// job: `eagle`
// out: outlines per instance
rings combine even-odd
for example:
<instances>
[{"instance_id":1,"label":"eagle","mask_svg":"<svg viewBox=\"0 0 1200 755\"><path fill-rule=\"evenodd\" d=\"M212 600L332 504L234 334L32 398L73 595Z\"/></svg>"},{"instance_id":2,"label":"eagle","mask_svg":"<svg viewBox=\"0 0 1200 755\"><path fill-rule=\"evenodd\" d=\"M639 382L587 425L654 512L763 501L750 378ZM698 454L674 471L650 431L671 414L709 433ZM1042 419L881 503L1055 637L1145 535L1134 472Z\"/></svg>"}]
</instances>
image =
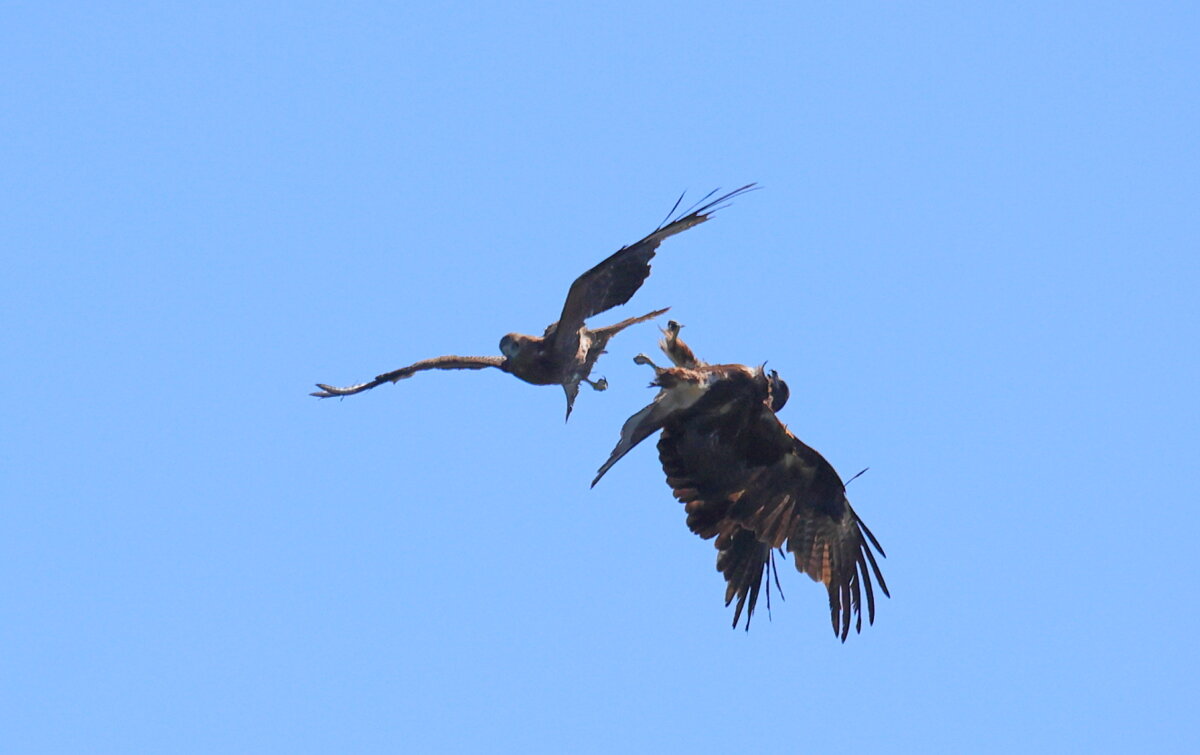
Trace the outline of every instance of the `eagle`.
<instances>
[{"instance_id":1,"label":"eagle","mask_svg":"<svg viewBox=\"0 0 1200 755\"><path fill-rule=\"evenodd\" d=\"M744 610L747 631L764 581L770 609L770 581L779 586L774 554L792 553L797 570L826 585L834 634L846 641L852 622L857 633L862 629L862 596L865 591L868 622L874 622L875 597L872 575L885 596L890 596L872 549L886 556L877 539L855 513L846 496L843 482L827 460L792 434L776 415L789 398L788 386L776 372L737 364L710 365L698 359L679 335L681 325L671 320L659 345L675 366L660 368L642 353L633 361L654 368L652 387L661 388L653 402L625 421L617 445L592 482L593 487L614 464L645 438L661 429L658 450L667 481L677 499L684 504L689 529L704 539L716 538L717 567L726 580L725 606L737 599L732 625L736 628Z\"/></svg>"},{"instance_id":2,"label":"eagle","mask_svg":"<svg viewBox=\"0 0 1200 755\"><path fill-rule=\"evenodd\" d=\"M547 327L541 337L511 332L499 341L500 356L442 356L424 360L378 376L368 382L340 388L318 382L319 391L309 394L321 398L353 395L386 383L395 383L421 371L433 369L470 369L497 368L533 385L561 385L566 395L568 420L582 381L598 391L608 388L606 379L590 380L589 375L610 339L629 326L657 317L667 312L666 308L593 330L585 326L586 319L629 301L650 273L650 262L663 240L704 222L735 197L756 188L756 184L749 184L713 199L716 189L672 219L682 200L682 195L660 226L642 239L617 251L578 277L571 285L559 319Z\"/></svg>"}]
</instances>

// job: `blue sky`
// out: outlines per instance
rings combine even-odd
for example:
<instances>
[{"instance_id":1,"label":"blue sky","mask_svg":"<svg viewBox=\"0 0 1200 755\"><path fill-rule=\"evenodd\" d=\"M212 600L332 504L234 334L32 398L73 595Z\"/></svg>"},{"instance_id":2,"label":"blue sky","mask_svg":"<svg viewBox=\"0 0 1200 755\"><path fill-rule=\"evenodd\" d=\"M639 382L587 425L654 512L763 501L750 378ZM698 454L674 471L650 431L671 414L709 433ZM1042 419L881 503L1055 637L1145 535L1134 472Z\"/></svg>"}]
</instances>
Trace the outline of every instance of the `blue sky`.
<instances>
[{"instance_id":1,"label":"blue sky","mask_svg":"<svg viewBox=\"0 0 1200 755\"><path fill-rule=\"evenodd\" d=\"M830 4L736 3L508 4L8 4L0 14L0 231L5 251L0 290L7 397L0 412L0 727L12 752L728 752L740 749L958 752L1195 751L1197 494L1200 199L1200 11L1185 3ZM648 443L588 490L624 419L652 397L631 356L655 347L654 326L626 330L598 366L611 390L584 393L564 426L562 393L494 373L434 373L337 402L307 398L312 382L352 383L431 355L494 353L504 332L541 332L578 273L655 227L679 194L754 182L764 187L662 247L650 279L629 305L594 319L599 324L669 305L698 354L712 362L771 363L793 389L782 419L847 477L868 465L849 497L889 553L882 566L892 591L870 628L841 645L829 630L823 589L791 570L780 573L787 600L733 632L712 545L691 535Z\"/></svg>"}]
</instances>

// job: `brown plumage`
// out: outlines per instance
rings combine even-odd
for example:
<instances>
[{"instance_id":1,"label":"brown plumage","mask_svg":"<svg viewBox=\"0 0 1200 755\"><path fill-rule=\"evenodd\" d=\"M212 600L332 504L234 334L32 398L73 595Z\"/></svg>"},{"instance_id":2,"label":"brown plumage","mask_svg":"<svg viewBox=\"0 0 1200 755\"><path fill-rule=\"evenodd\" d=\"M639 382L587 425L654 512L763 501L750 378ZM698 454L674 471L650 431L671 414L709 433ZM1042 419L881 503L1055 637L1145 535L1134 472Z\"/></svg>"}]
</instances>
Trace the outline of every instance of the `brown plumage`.
<instances>
[{"instance_id":1,"label":"brown plumage","mask_svg":"<svg viewBox=\"0 0 1200 755\"><path fill-rule=\"evenodd\" d=\"M868 621L873 623L875 602L872 574L885 596L889 593L871 546L883 557L883 548L851 508L837 471L817 452L799 440L775 417L789 396L786 384L775 373L736 364L710 365L698 360L679 336L679 325L671 322L660 345L676 366L662 369L640 354L634 361L655 368L654 386L662 388L653 402L625 422L618 445L598 472L592 486L622 457L648 436L661 429L658 451L668 484L685 509L689 528L704 539L713 539L718 552L717 567L726 579L726 606L737 599L733 620L736 628L744 610L747 630L764 581L769 605L771 580L778 581L774 560L775 551L791 553L797 569L827 587L833 630L844 642L852 625L861 632L861 602L865 591Z\"/></svg>"},{"instance_id":2,"label":"brown plumage","mask_svg":"<svg viewBox=\"0 0 1200 755\"><path fill-rule=\"evenodd\" d=\"M659 228L634 244L622 248L577 278L570 287L559 320L547 327L542 337L511 332L500 340L501 356L446 356L423 360L397 370L379 375L371 381L343 388L317 383L320 391L310 394L322 398L352 395L389 382L393 383L427 369L480 369L495 367L535 385L561 385L566 395L568 419L582 381L596 390L604 390L608 383L603 379L591 381L589 375L609 340L623 329L666 313L667 309L661 309L593 331L585 326L586 319L629 301L650 273L650 261L663 240L706 221L729 200L754 188L754 183L710 200L713 192L672 220L679 201Z\"/></svg>"}]
</instances>

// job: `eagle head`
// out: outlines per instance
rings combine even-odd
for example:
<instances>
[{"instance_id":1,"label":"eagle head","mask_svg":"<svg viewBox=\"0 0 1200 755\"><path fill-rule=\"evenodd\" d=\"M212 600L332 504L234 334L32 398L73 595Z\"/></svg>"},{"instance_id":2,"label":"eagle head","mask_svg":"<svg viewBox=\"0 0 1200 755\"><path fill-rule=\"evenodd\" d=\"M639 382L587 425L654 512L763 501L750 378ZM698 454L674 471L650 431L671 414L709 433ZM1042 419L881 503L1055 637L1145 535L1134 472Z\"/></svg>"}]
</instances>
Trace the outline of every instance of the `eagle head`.
<instances>
[{"instance_id":1,"label":"eagle head","mask_svg":"<svg viewBox=\"0 0 1200 755\"><path fill-rule=\"evenodd\" d=\"M499 347L502 354L507 358L511 359L516 357L520 350L521 344L521 340L519 334L513 333L509 333L500 340Z\"/></svg>"},{"instance_id":2,"label":"eagle head","mask_svg":"<svg viewBox=\"0 0 1200 755\"><path fill-rule=\"evenodd\" d=\"M776 370L771 370L768 374L768 384L770 404L773 412L777 412L781 410L786 403L790 395L790 391L785 381L780 378Z\"/></svg>"}]
</instances>

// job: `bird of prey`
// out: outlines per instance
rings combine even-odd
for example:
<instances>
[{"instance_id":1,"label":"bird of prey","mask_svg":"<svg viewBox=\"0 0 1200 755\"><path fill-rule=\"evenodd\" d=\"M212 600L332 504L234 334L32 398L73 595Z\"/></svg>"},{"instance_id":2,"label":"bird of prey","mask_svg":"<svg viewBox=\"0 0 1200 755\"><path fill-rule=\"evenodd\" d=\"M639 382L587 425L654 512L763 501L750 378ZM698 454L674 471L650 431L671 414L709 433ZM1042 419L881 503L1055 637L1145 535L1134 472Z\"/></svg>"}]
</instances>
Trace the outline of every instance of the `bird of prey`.
<instances>
[{"instance_id":1,"label":"bird of prey","mask_svg":"<svg viewBox=\"0 0 1200 755\"><path fill-rule=\"evenodd\" d=\"M662 369L641 353L634 361L654 368L655 378L651 385L661 389L651 404L629 418L622 428L620 440L593 480L593 487L616 462L648 436L661 429L658 450L667 481L677 499L684 504L689 528L703 539L716 538L717 568L726 577L726 607L737 597L732 626L737 627L744 608L747 631L762 584L766 582L769 609L771 579L779 586L774 560L775 551L792 553L796 568L827 587L833 632L845 642L853 619L856 632L862 630L861 598L865 590L868 621L873 624L875 603L872 574L885 596L889 593L871 547L885 556L880 544L851 507L837 472L820 454L796 438L775 416L788 399L788 387L776 372L737 364L710 365L698 359L679 337L680 326L672 320L660 345L675 366Z\"/></svg>"},{"instance_id":2,"label":"bird of prey","mask_svg":"<svg viewBox=\"0 0 1200 755\"><path fill-rule=\"evenodd\" d=\"M310 394L322 398L352 395L388 382L395 383L420 371L432 369L481 369L494 367L535 385L561 385L566 395L568 420L582 381L598 391L608 387L605 378L595 381L588 377L609 340L623 329L666 313L667 309L661 309L605 327L593 330L585 326L586 319L629 301L650 273L650 262L662 240L704 222L731 199L755 188L750 184L713 199L715 190L672 219L682 200L682 195L662 224L643 239L621 249L578 277L570 287L559 319L547 327L542 337L511 332L502 338L499 345L502 356L443 356L424 360L378 376L372 381L343 388L317 383L321 391Z\"/></svg>"}]
</instances>

